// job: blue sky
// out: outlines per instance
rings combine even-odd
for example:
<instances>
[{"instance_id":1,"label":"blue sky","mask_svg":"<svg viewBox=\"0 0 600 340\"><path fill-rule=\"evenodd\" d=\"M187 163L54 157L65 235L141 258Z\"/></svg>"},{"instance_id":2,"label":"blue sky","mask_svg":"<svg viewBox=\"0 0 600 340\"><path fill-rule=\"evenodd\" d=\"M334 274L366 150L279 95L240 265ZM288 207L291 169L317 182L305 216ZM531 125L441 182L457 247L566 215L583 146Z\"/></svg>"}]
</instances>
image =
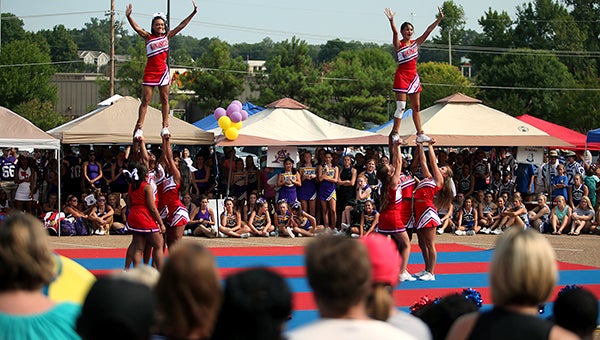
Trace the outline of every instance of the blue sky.
<instances>
[{"instance_id":1,"label":"blue sky","mask_svg":"<svg viewBox=\"0 0 600 340\"><path fill-rule=\"evenodd\" d=\"M444 1L422 0L418 1L360 0L304 0L295 2L283 0L198 0L199 10L190 25L181 33L199 38L210 37L217 37L230 43L246 42L255 43L268 36L275 41L281 41L295 36L312 44L322 44L329 40L338 38L346 41L355 40L364 42L387 43L391 40L390 28L383 12L384 8L388 7L397 12L396 22L411 21L415 27L416 35L422 33L435 18L437 7ZM88 1L74 0L0 0L1 12L10 12L20 17L24 21L26 30L35 31L42 29L49 29L58 24L63 24L68 28L82 28L85 22L89 22L91 17L104 18L106 13L110 8L110 0L92 0ZM488 1L466 0L457 0L454 2L464 8L468 28L480 31L477 21L489 7L498 11L505 11L514 19L515 7L526 2L521 0ZM131 2L133 6L133 17L142 27L149 29L151 15L155 12L166 12L167 0L135 0L131 1L115 0L116 18L123 21L130 33L132 32L124 16L125 5ZM191 12L192 8L191 0L171 0L171 22L177 23Z\"/></svg>"}]
</instances>

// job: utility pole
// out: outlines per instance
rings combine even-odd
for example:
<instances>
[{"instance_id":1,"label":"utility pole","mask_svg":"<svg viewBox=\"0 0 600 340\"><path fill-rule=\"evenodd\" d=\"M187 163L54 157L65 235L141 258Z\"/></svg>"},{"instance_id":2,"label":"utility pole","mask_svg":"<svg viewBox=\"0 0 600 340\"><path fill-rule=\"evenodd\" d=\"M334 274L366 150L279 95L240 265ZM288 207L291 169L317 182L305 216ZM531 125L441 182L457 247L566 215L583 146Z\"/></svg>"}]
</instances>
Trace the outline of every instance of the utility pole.
<instances>
[{"instance_id":1,"label":"utility pole","mask_svg":"<svg viewBox=\"0 0 600 340\"><path fill-rule=\"evenodd\" d=\"M452 31L451 28L449 28L448 33L448 39L449 59L449 64L452 65L452 60L451 43L451 35Z\"/></svg>"},{"instance_id":2,"label":"utility pole","mask_svg":"<svg viewBox=\"0 0 600 340\"><path fill-rule=\"evenodd\" d=\"M114 0L111 0L110 24L111 29L110 44L110 72L109 76L110 88L109 93L111 97L115 94L115 5Z\"/></svg>"}]
</instances>

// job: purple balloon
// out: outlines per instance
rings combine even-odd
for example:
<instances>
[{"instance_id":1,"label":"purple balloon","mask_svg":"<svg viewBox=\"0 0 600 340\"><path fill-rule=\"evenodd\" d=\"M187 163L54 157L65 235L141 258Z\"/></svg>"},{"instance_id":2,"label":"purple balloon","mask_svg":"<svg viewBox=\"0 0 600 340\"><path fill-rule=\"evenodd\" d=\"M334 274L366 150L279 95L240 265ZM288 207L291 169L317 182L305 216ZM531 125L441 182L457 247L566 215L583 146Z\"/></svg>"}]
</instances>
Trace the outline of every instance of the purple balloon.
<instances>
[{"instance_id":1,"label":"purple balloon","mask_svg":"<svg viewBox=\"0 0 600 340\"><path fill-rule=\"evenodd\" d=\"M221 107L218 107L214 112L214 118L218 121L220 117L225 116L227 113L225 109Z\"/></svg>"},{"instance_id":2,"label":"purple balloon","mask_svg":"<svg viewBox=\"0 0 600 340\"><path fill-rule=\"evenodd\" d=\"M229 116L232 122L236 123L241 121L243 116L242 117L242 113L239 111L234 111Z\"/></svg>"},{"instance_id":3,"label":"purple balloon","mask_svg":"<svg viewBox=\"0 0 600 340\"><path fill-rule=\"evenodd\" d=\"M234 105L238 106L239 110L237 111L241 111L243 106L241 102L238 100L234 100L230 103L232 104L236 104Z\"/></svg>"},{"instance_id":4,"label":"purple balloon","mask_svg":"<svg viewBox=\"0 0 600 340\"><path fill-rule=\"evenodd\" d=\"M226 110L227 116L232 116L230 115L234 112L239 112L240 110L236 104L232 103L230 104L229 104Z\"/></svg>"},{"instance_id":5,"label":"purple balloon","mask_svg":"<svg viewBox=\"0 0 600 340\"><path fill-rule=\"evenodd\" d=\"M242 119L240 120L245 121L248 117L248 113L247 111L242 109L240 112L242 117Z\"/></svg>"}]
</instances>

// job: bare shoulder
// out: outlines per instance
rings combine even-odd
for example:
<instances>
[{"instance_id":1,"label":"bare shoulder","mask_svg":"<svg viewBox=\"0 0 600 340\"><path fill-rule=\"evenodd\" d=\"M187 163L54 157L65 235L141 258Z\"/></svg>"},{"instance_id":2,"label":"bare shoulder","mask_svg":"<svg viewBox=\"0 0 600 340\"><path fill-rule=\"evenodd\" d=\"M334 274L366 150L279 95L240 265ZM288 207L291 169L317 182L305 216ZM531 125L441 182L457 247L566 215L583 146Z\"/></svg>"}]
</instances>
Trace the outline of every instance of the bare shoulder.
<instances>
[{"instance_id":1,"label":"bare shoulder","mask_svg":"<svg viewBox=\"0 0 600 340\"><path fill-rule=\"evenodd\" d=\"M467 339L471 332L479 316L479 312L476 312L464 315L457 319L452 326L448 334L446 339L451 340L458 340Z\"/></svg>"},{"instance_id":2,"label":"bare shoulder","mask_svg":"<svg viewBox=\"0 0 600 340\"><path fill-rule=\"evenodd\" d=\"M564 328L556 325L552 327L549 338L551 340L565 340L576 339L580 339L577 335L571 332Z\"/></svg>"}]
</instances>

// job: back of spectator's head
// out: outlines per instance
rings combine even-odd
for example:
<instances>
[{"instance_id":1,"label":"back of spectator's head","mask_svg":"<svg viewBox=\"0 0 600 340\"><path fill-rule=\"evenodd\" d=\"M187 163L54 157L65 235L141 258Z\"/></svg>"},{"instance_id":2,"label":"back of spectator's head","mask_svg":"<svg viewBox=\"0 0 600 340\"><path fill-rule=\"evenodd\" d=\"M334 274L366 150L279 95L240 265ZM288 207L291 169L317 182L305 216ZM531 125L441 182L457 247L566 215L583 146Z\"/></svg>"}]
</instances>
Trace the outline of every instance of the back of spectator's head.
<instances>
[{"instance_id":1,"label":"back of spectator's head","mask_svg":"<svg viewBox=\"0 0 600 340\"><path fill-rule=\"evenodd\" d=\"M337 236L326 235L312 240L306 247L306 265L308 280L312 289L322 317L340 317L347 313L350 308L365 302L370 292L371 280L371 266L366 248L356 239Z\"/></svg>"},{"instance_id":2,"label":"back of spectator's head","mask_svg":"<svg viewBox=\"0 0 600 340\"><path fill-rule=\"evenodd\" d=\"M256 268L239 272L228 277L225 282L224 296L223 301L215 329L213 339L219 339L234 340L238 339L257 340L273 340L282 339L282 333L285 322L289 319L292 309L292 297L289 287L283 278L274 272L263 268Z\"/></svg>"},{"instance_id":3,"label":"back of spectator's head","mask_svg":"<svg viewBox=\"0 0 600 340\"><path fill-rule=\"evenodd\" d=\"M177 243L169 253L169 258L164 267L156 287L158 326L165 335L172 338L186 338L192 336L199 338L209 337L212 332L221 300L222 293L214 258L208 248L198 243L184 240Z\"/></svg>"},{"instance_id":4,"label":"back of spectator's head","mask_svg":"<svg viewBox=\"0 0 600 340\"><path fill-rule=\"evenodd\" d=\"M154 297L151 289L145 284L131 280L115 277L103 277L94 283L85 300L77 324L77 331L84 340L105 339L145 339L149 337L154 317Z\"/></svg>"},{"instance_id":5,"label":"back of spectator's head","mask_svg":"<svg viewBox=\"0 0 600 340\"><path fill-rule=\"evenodd\" d=\"M51 281L55 273L55 263L45 229L41 221L31 215L23 214L15 214L10 216L0 224L0 292L11 290L27 290L32 291L40 289Z\"/></svg>"},{"instance_id":6,"label":"back of spectator's head","mask_svg":"<svg viewBox=\"0 0 600 340\"><path fill-rule=\"evenodd\" d=\"M556 324L575 333L583 339L592 339L593 333L597 326L597 322L599 310L597 298L588 290L584 288L574 288L560 293L554 302L553 309L554 320Z\"/></svg>"},{"instance_id":7,"label":"back of spectator's head","mask_svg":"<svg viewBox=\"0 0 600 340\"><path fill-rule=\"evenodd\" d=\"M379 234L373 234L363 238L362 237L361 241L367 250L372 269L372 285L373 289L368 301L368 314L375 319L384 321L389 318L391 309L395 303L392 292L398 283L399 279L401 260L398 250L394 243L389 239Z\"/></svg>"},{"instance_id":8,"label":"back of spectator's head","mask_svg":"<svg viewBox=\"0 0 600 340\"><path fill-rule=\"evenodd\" d=\"M490 285L493 304L500 306L514 305L525 306L536 306L546 301L552 291L557 280L557 268L554 250L546 238L536 231L529 229L512 228L498 239L490 265Z\"/></svg>"},{"instance_id":9,"label":"back of spectator's head","mask_svg":"<svg viewBox=\"0 0 600 340\"><path fill-rule=\"evenodd\" d=\"M160 275L159 271L155 268L147 265L139 265L131 269L114 274L113 277L126 280L142 283L153 289L156 285L159 279Z\"/></svg>"},{"instance_id":10,"label":"back of spectator's head","mask_svg":"<svg viewBox=\"0 0 600 340\"><path fill-rule=\"evenodd\" d=\"M451 294L434 303L426 306L416 311L414 314L420 318L429 326L434 340L441 340L445 339L453 323L462 315L477 311L479 310L478 306L472 299L468 299L464 296L460 294Z\"/></svg>"}]
</instances>

